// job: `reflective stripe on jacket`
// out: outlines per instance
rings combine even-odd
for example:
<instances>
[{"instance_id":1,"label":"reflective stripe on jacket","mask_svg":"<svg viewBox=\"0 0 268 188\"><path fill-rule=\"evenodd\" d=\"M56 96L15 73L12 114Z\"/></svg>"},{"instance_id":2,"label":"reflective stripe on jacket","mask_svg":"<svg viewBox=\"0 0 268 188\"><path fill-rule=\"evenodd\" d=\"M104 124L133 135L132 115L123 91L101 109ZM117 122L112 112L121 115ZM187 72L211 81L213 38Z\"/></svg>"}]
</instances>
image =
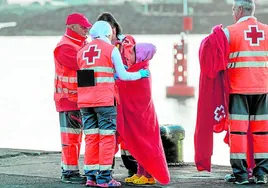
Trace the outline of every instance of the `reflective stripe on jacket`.
<instances>
[{"instance_id":1,"label":"reflective stripe on jacket","mask_svg":"<svg viewBox=\"0 0 268 188\"><path fill-rule=\"evenodd\" d=\"M95 39L88 44L79 51L77 56L78 62L78 67L82 70L94 70L95 86L85 87L78 87L78 108L89 107L112 106L116 105L115 104L115 99L117 95L115 89L114 70L114 66L111 59L111 56L114 46L100 39Z\"/></svg>"},{"instance_id":2,"label":"reflective stripe on jacket","mask_svg":"<svg viewBox=\"0 0 268 188\"><path fill-rule=\"evenodd\" d=\"M71 46L78 51L81 47L73 42L68 37L64 36L63 36L61 40L57 45L57 46L54 51L55 70L54 89L54 99L55 101L59 101L64 98L65 98L71 101L76 102L77 100L77 81L76 70L73 70L66 67L62 65L56 60L55 56L57 55L58 51L57 52L58 47L59 47L66 44Z\"/></svg>"}]
</instances>

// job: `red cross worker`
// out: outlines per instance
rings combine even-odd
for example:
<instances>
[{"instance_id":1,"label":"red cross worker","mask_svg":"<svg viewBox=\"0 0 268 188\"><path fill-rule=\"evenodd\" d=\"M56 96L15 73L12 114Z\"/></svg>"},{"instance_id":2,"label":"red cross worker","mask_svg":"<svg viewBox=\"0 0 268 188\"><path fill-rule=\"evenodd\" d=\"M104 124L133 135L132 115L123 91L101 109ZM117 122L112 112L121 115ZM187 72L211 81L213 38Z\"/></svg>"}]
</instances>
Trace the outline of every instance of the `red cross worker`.
<instances>
[{"instance_id":1,"label":"red cross worker","mask_svg":"<svg viewBox=\"0 0 268 188\"><path fill-rule=\"evenodd\" d=\"M255 5L254 0L235 0L233 6L233 12L234 24L226 27L224 31L229 42L230 51L228 65L228 81L230 90L229 105L229 127L230 161L234 174L226 176L226 181L233 181L237 184L249 184L248 178L252 171L256 184L267 184L268 162L268 75L268 25L261 23L254 17Z\"/></svg>"},{"instance_id":2,"label":"red cross worker","mask_svg":"<svg viewBox=\"0 0 268 188\"><path fill-rule=\"evenodd\" d=\"M148 78L150 74L148 70L142 69L135 72L127 72L124 67L122 59L118 48L111 44L112 36L112 29L109 23L105 21L96 21L89 32L93 40L82 48L77 55L77 61L79 69L77 73L78 90L78 97L77 102L80 109L85 137L85 150L84 171L87 178L86 186L111 187L117 187L121 186L121 183L113 179L111 174L112 170L112 164L116 149L116 120L117 114L116 107L119 99L114 77L115 72L121 80L138 80L142 78Z\"/></svg>"}]
</instances>

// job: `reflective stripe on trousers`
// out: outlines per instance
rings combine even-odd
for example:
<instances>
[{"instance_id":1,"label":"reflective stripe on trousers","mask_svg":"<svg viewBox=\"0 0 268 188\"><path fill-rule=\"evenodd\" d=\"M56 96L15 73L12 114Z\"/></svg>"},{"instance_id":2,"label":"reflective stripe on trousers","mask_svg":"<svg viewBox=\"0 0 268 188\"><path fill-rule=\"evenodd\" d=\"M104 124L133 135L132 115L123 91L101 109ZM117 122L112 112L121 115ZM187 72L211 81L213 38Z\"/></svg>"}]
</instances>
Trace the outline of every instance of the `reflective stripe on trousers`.
<instances>
[{"instance_id":1,"label":"reflective stripe on trousers","mask_svg":"<svg viewBox=\"0 0 268 188\"><path fill-rule=\"evenodd\" d=\"M237 178L243 178L247 177L247 169L248 165L247 162L250 162L254 158L256 166L253 171L253 175L261 175L268 172L268 123L267 119L268 111L268 101L267 94L259 95L249 95L231 94L230 97L230 106L229 110L230 116L229 115L230 123L230 152L231 164L234 173ZM251 153L253 155L248 155Z\"/></svg>"},{"instance_id":2,"label":"reflective stripe on trousers","mask_svg":"<svg viewBox=\"0 0 268 188\"><path fill-rule=\"evenodd\" d=\"M71 111L67 112L61 112L59 113L60 125L61 134L62 150L62 159L61 166L64 174L65 172L66 171L72 171L79 170L78 163L80 154L80 150L82 138L82 125L80 120L79 122L80 116L80 112L78 111Z\"/></svg>"},{"instance_id":3,"label":"reflective stripe on trousers","mask_svg":"<svg viewBox=\"0 0 268 188\"><path fill-rule=\"evenodd\" d=\"M82 121L84 126L85 140L86 144L85 157L85 162L84 171L88 179L96 180L96 173L98 172L97 179L101 179L107 182L111 179L111 175L110 171L112 170L113 159L115 152L115 148L116 142L115 138L116 124L116 109L115 105L110 107L101 107L83 108L80 110L82 115Z\"/></svg>"}]
</instances>

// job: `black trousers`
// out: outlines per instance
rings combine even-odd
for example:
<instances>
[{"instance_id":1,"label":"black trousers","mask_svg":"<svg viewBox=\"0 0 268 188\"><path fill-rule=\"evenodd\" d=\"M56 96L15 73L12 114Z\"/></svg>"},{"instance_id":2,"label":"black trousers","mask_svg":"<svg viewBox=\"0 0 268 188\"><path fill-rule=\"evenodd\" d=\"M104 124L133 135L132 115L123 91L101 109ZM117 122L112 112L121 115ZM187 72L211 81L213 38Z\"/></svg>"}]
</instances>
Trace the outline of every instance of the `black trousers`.
<instances>
[{"instance_id":1,"label":"black trousers","mask_svg":"<svg viewBox=\"0 0 268 188\"><path fill-rule=\"evenodd\" d=\"M123 154L125 153L121 153L121 158L123 162L124 165L128 171L128 175L129 177L137 173L137 169L138 167L137 162L133 156L129 154L125 155Z\"/></svg>"}]
</instances>

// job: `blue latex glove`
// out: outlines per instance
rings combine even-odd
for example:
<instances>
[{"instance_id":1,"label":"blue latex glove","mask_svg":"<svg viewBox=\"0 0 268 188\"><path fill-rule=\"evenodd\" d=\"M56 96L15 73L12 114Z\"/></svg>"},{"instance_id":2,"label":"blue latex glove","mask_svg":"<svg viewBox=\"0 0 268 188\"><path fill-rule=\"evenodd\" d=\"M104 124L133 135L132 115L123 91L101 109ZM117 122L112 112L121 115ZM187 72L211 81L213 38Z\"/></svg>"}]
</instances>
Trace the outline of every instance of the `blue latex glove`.
<instances>
[{"instance_id":1,"label":"blue latex glove","mask_svg":"<svg viewBox=\"0 0 268 188\"><path fill-rule=\"evenodd\" d=\"M124 65L125 70L128 70L128 66Z\"/></svg>"},{"instance_id":2,"label":"blue latex glove","mask_svg":"<svg viewBox=\"0 0 268 188\"><path fill-rule=\"evenodd\" d=\"M141 78L147 78L151 75L150 74L149 70L142 69L140 70L139 71L140 75L141 73Z\"/></svg>"}]
</instances>

